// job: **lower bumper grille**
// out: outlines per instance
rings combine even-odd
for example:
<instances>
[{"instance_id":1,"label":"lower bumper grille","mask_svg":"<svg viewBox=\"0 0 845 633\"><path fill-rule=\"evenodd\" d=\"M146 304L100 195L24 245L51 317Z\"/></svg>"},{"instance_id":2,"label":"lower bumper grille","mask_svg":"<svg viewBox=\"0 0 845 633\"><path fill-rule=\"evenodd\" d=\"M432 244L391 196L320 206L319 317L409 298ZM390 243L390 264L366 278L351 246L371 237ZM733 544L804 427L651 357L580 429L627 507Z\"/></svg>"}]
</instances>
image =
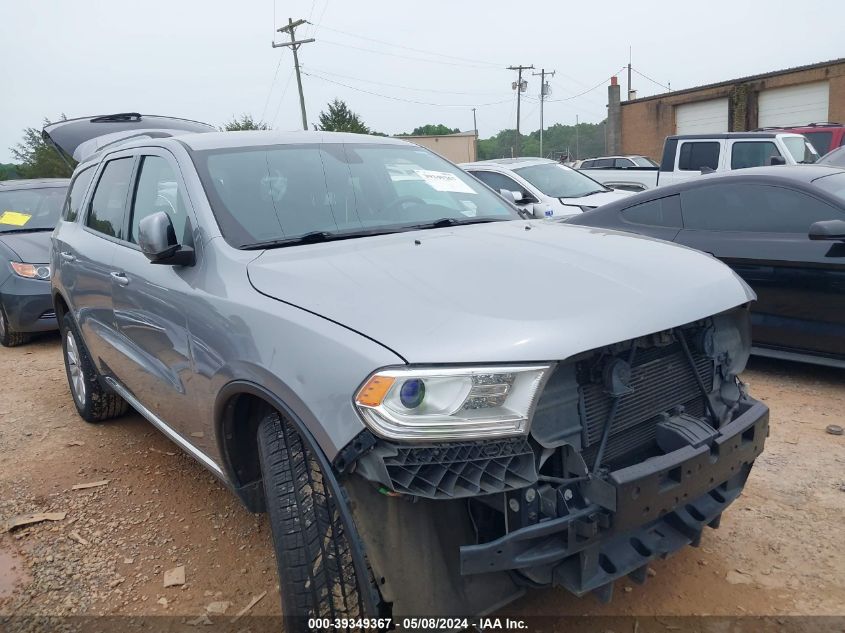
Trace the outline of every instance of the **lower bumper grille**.
<instances>
[{"instance_id":1,"label":"lower bumper grille","mask_svg":"<svg viewBox=\"0 0 845 633\"><path fill-rule=\"evenodd\" d=\"M394 491L430 498L454 498L501 492L525 486L535 481L537 476L534 452L525 438L480 443L446 444L440 446L399 448L395 455L383 458Z\"/></svg>"},{"instance_id":2,"label":"lower bumper grille","mask_svg":"<svg viewBox=\"0 0 845 633\"><path fill-rule=\"evenodd\" d=\"M632 369L629 385L633 393L622 396L612 425L603 461L611 462L628 453L637 453L654 445L655 428L661 414L680 406L689 414L698 417L704 415L706 405L691 368L680 344L675 342L667 346L638 350ZM580 384L583 425L583 454L588 464L594 459L613 401L601 380L597 379ZM692 351L696 370L708 392L713 388L713 359ZM587 360L579 375L590 376L589 364L593 361Z\"/></svg>"}]
</instances>

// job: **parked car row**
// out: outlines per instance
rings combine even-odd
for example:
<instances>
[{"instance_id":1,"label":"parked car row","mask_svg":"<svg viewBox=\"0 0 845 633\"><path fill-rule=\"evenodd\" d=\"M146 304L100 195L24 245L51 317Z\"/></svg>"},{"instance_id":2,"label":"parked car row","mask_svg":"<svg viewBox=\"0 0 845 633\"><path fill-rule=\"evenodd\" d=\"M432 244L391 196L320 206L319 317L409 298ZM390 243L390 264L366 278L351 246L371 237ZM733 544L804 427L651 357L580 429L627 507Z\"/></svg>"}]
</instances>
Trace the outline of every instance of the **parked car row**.
<instances>
[{"instance_id":1,"label":"parked car row","mask_svg":"<svg viewBox=\"0 0 845 633\"><path fill-rule=\"evenodd\" d=\"M82 419L96 424L133 408L224 482L250 510L269 512L288 630L308 630L307 616L464 615L490 612L535 586L557 586L610 599L615 579L628 575L645 581L648 562L699 541L741 491L768 434L768 409L750 396L738 377L750 353L749 308L755 293L726 266L705 254L648 237L552 221L526 221L527 214L490 187L429 151L398 139L322 132L213 132L197 122L129 114L64 121L46 126L45 139L79 161L52 238L49 290L58 321L71 396ZM504 164L512 173L482 165L479 169L511 178L532 195L575 201L578 209L606 190L580 173L538 161Z\"/></svg>"},{"instance_id":2,"label":"parked car row","mask_svg":"<svg viewBox=\"0 0 845 633\"><path fill-rule=\"evenodd\" d=\"M760 166L805 164L817 162L819 154L803 135L783 132L737 132L720 134L673 135L666 138L660 165L636 166L619 166L615 157L611 166L606 159L596 159L599 164L590 164L588 169L583 162L579 171L610 187L632 191L641 191L671 184L713 172L723 172Z\"/></svg>"}]
</instances>

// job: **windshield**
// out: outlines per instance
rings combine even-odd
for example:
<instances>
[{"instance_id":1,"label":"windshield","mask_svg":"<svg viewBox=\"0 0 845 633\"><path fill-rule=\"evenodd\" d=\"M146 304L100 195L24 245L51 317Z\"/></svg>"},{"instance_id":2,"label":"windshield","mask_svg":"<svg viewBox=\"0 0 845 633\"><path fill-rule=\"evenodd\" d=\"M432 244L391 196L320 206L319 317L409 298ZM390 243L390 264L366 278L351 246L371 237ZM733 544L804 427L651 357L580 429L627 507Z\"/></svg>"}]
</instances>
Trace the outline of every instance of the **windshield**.
<instances>
[{"instance_id":1,"label":"windshield","mask_svg":"<svg viewBox=\"0 0 845 633\"><path fill-rule=\"evenodd\" d=\"M844 202L845 202L845 172L843 172L819 178L813 181L813 184L823 190L835 196Z\"/></svg>"},{"instance_id":2,"label":"windshield","mask_svg":"<svg viewBox=\"0 0 845 633\"><path fill-rule=\"evenodd\" d=\"M548 163L520 168L513 170L544 194L551 197L562 198L576 198L595 193L609 191L606 187L579 172L558 164Z\"/></svg>"},{"instance_id":3,"label":"windshield","mask_svg":"<svg viewBox=\"0 0 845 633\"><path fill-rule=\"evenodd\" d=\"M635 156L631 158L638 167L658 167L657 163L648 158L640 156Z\"/></svg>"},{"instance_id":4,"label":"windshield","mask_svg":"<svg viewBox=\"0 0 845 633\"><path fill-rule=\"evenodd\" d=\"M319 233L325 237L411 230L423 224L439 222L443 225L493 220L518 219L518 214L498 196L467 174L430 151L413 146L377 144L344 144L334 143L253 147L192 152L198 171L225 239L234 246L242 248L275 241L292 240Z\"/></svg>"},{"instance_id":5,"label":"windshield","mask_svg":"<svg viewBox=\"0 0 845 633\"><path fill-rule=\"evenodd\" d=\"M13 231L46 230L51 230L56 226L66 194L66 187L45 187L43 188L31 188L12 190L0 190L0 233Z\"/></svg>"},{"instance_id":6,"label":"windshield","mask_svg":"<svg viewBox=\"0 0 845 633\"><path fill-rule=\"evenodd\" d=\"M796 163L803 164L810 164L814 163L819 159L819 155L811 144L802 136L789 136L787 137L782 137L784 144Z\"/></svg>"}]
</instances>

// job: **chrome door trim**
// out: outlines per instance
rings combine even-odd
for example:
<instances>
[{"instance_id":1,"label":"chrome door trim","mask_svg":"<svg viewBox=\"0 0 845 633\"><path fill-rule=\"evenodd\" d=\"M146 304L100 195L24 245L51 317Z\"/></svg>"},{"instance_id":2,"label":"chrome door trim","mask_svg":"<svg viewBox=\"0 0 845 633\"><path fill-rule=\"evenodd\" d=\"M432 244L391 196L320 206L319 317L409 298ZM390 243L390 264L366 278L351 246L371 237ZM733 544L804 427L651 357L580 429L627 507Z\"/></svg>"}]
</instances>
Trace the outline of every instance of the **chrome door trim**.
<instances>
[{"instance_id":1,"label":"chrome door trim","mask_svg":"<svg viewBox=\"0 0 845 633\"><path fill-rule=\"evenodd\" d=\"M122 385L112 377L105 377L105 381L139 413L177 445L212 472L224 482L228 481L221 468L207 455L194 446L143 405Z\"/></svg>"}]
</instances>

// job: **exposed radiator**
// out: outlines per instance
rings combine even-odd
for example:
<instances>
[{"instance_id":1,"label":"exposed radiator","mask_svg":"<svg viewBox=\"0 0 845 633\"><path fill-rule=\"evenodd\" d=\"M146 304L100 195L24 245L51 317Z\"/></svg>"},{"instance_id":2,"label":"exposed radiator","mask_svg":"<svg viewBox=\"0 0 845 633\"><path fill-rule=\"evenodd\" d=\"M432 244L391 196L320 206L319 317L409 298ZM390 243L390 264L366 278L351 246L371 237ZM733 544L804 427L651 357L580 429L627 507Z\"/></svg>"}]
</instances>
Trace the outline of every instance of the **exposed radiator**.
<instances>
[{"instance_id":1,"label":"exposed radiator","mask_svg":"<svg viewBox=\"0 0 845 633\"><path fill-rule=\"evenodd\" d=\"M705 412L705 402L680 344L676 342L667 346L638 350L633 365L629 385L634 391L630 394L622 396L611 429L603 461L611 461L627 453L641 451L654 443L656 425L662 413L682 405L691 416L702 416ZM584 459L591 465L597 451L613 400L600 380L595 380L579 386L582 407ZM696 369L708 391L712 389L713 375L713 360L692 351ZM585 370L581 375L590 374Z\"/></svg>"}]
</instances>

